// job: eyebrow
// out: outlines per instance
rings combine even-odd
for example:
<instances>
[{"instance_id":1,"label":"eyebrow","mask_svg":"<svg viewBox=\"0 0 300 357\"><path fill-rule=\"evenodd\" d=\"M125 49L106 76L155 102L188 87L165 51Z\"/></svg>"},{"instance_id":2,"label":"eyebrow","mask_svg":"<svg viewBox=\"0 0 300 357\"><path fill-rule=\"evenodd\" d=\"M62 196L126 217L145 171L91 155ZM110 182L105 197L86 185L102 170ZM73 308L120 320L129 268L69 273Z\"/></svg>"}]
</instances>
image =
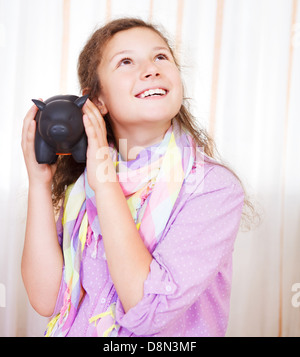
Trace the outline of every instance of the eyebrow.
<instances>
[{"instance_id":1,"label":"eyebrow","mask_svg":"<svg viewBox=\"0 0 300 357\"><path fill-rule=\"evenodd\" d=\"M122 50L124 51L120 51L114 54L111 58L109 62L111 62L116 56L121 55L126 53L127 54L133 53L135 51L131 50Z\"/></svg>"},{"instance_id":2,"label":"eyebrow","mask_svg":"<svg viewBox=\"0 0 300 357\"><path fill-rule=\"evenodd\" d=\"M135 52L134 50L129 50L129 49L127 50L123 50L116 53L112 56L109 62L111 62L116 56L126 54L131 54ZM169 52L171 55L171 52L169 48L164 46L157 46L152 49L154 51L165 50Z\"/></svg>"}]
</instances>

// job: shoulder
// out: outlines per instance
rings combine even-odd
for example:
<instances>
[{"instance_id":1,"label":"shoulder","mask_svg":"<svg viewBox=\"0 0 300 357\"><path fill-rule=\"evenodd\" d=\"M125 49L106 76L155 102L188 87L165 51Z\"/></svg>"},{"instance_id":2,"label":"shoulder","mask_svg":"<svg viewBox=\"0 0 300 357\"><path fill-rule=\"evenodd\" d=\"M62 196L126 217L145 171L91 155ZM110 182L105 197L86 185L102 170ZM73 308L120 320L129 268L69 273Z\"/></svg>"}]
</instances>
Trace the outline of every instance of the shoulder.
<instances>
[{"instance_id":1,"label":"shoulder","mask_svg":"<svg viewBox=\"0 0 300 357\"><path fill-rule=\"evenodd\" d=\"M201 196L210 193L222 191L231 192L231 194L236 194L244 196L244 190L241 182L237 175L229 168L217 162L210 158L206 157L200 160L201 159L196 160L191 171L184 184L184 192L192 196Z\"/></svg>"},{"instance_id":2,"label":"shoulder","mask_svg":"<svg viewBox=\"0 0 300 357\"><path fill-rule=\"evenodd\" d=\"M244 204L244 190L240 181L234 173L229 169L211 160L205 160L194 167L184 182L178 198L173 210L172 217L168 224L182 227L188 224L195 224L196 229L200 230L209 223L214 226L222 220L230 227L234 224L238 226Z\"/></svg>"}]
</instances>

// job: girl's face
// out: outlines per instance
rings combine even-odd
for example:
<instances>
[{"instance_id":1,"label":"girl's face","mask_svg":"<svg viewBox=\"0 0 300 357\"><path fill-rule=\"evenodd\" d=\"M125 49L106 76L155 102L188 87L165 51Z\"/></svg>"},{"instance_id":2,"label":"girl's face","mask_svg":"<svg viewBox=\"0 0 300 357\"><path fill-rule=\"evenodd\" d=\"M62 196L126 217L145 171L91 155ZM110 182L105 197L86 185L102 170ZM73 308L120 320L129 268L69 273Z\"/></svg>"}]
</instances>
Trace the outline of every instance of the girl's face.
<instances>
[{"instance_id":1,"label":"girl's face","mask_svg":"<svg viewBox=\"0 0 300 357\"><path fill-rule=\"evenodd\" d=\"M119 126L126 127L141 125L166 124L172 120L179 111L183 97L183 91L180 73L176 65L173 57L165 41L155 32L147 28L135 28L117 33L106 45L101 62L97 70L101 85L101 92L98 98L104 105L103 115L109 112L112 123L115 128Z\"/></svg>"}]
</instances>

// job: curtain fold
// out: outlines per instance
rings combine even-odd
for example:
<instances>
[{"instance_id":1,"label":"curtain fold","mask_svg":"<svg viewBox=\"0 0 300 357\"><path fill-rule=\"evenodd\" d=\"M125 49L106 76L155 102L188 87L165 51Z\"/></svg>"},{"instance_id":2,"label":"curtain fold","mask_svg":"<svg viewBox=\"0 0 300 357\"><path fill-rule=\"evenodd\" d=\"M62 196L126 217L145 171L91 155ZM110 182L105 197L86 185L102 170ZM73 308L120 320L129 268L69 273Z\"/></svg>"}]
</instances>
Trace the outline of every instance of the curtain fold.
<instances>
[{"instance_id":1,"label":"curtain fold","mask_svg":"<svg viewBox=\"0 0 300 357\"><path fill-rule=\"evenodd\" d=\"M0 241L0 336L42 336L47 321L31 308L22 282L20 269L25 229L27 201L27 176L20 145L23 118L31 105L31 98L46 98L58 94L79 94L76 66L79 53L92 31L109 20L123 16L137 16L161 26L169 34L181 64L186 96L193 113L201 125L210 131L224 160L235 170L258 205L262 220L257 228L249 232L240 232L235 245L231 312L227 336L300 336L300 307L293 302L294 290L300 282L300 168L298 156L300 149L299 133L300 129L300 0L126 0L10 0L0 0L0 92L1 104L0 157L2 165L0 183L0 223L2 227Z\"/></svg>"}]
</instances>

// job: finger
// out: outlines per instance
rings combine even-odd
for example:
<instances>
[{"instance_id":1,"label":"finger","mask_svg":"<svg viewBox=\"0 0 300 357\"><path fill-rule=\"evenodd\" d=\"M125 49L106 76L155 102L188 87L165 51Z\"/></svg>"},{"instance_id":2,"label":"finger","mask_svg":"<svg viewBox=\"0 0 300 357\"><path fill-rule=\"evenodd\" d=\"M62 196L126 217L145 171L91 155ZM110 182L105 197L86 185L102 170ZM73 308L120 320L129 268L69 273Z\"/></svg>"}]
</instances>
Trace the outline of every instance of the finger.
<instances>
[{"instance_id":1,"label":"finger","mask_svg":"<svg viewBox=\"0 0 300 357\"><path fill-rule=\"evenodd\" d=\"M26 115L23 122L22 135L22 143L25 143L26 141L28 129L31 122L33 121L38 110L38 109L34 104L29 110Z\"/></svg>"},{"instance_id":2,"label":"finger","mask_svg":"<svg viewBox=\"0 0 300 357\"><path fill-rule=\"evenodd\" d=\"M100 122L102 118L100 113L96 106L89 100L88 99L83 108L83 113L88 115L89 119L90 118L94 125L96 125L96 124L100 126Z\"/></svg>"},{"instance_id":3,"label":"finger","mask_svg":"<svg viewBox=\"0 0 300 357\"><path fill-rule=\"evenodd\" d=\"M98 125L99 125L101 130L104 132L106 132L106 127L105 122L98 108L93 102L88 99L85 105L85 107L84 109L88 112L85 114L94 115L94 119L96 120Z\"/></svg>"},{"instance_id":4,"label":"finger","mask_svg":"<svg viewBox=\"0 0 300 357\"><path fill-rule=\"evenodd\" d=\"M25 116L24 120L23 120L22 137L24 139L27 134L28 128L30 123L34 118L37 112L38 109L34 104L28 111Z\"/></svg>"},{"instance_id":5,"label":"finger","mask_svg":"<svg viewBox=\"0 0 300 357\"><path fill-rule=\"evenodd\" d=\"M28 133L31 125L34 125L35 121L34 119L36 112L35 108L32 107L28 112L24 120L23 125L22 132L22 136L21 145L24 152L27 148L28 144ZM29 132L29 137L31 137L30 134Z\"/></svg>"},{"instance_id":6,"label":"finger","mask_svg":"<svg viewBox=\"0 0 300 357\"><path fill-rule=\"evenodd\" d=\"M99 111L98 107L89 99L88 98L83 108L83 112L86 108L90 109L93 113L94 111L95 116L100 117L102 117L100 112Z\"/></svg>"},{"instance_id":7,"label":"finger","mask_svg":"<svg viewBox=\"0 0 300 357\"><path fill-rule=\"evenodd\" d=\"M27 134L26 147L25 149L29 159L35 160L35 156L34 143L35 139L36 123L35 121L31 121L28 128Z\"/></svg>"},{"instance_id":8,"label":"finger","mask_svg":"<svg viewBox=\"0 0 300 357\"><path fill-rule=\"evenodd\" d=\"M94 106L86 106L85 110L84 111L90 121L91 125L95 128L94 129L99 141L99 144L102 145L105 143L106 137L106 129L101 122L105 122L104 121L102 117L97 108L93 105Z\"/></svg>"},{"instance_id":9,"label":"finger","mask_svg":"<svg viewBox=\"0 0 300 357\"><path fill-rule=\"evenodd\" d=\"M97 150L99 146L98 137L94 126L87 114L84 114L83 119L83 121L86 133L88 140L88 148L92 150Z\"/></svg>"}]
</instances>

